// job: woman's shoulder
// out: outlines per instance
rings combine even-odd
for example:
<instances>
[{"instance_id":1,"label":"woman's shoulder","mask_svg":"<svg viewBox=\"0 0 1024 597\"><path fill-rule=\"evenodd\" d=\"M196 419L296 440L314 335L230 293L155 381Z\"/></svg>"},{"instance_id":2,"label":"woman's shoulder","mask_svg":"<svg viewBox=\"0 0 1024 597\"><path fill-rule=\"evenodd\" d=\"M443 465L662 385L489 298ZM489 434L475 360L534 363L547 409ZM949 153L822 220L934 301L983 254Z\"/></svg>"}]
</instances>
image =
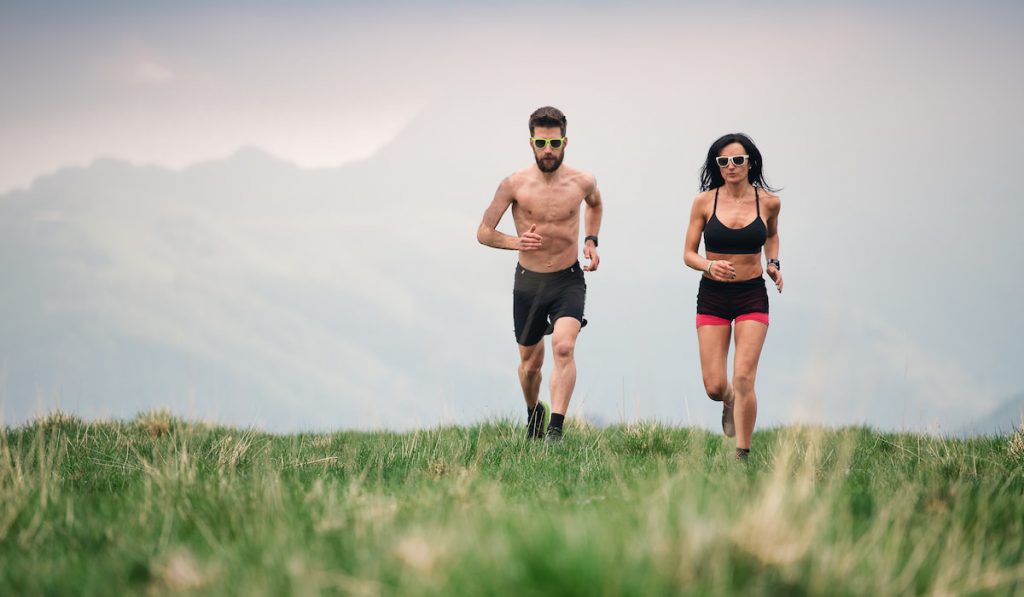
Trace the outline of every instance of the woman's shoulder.
<instances>
[{"instance_id":1,"label":"woman's shoulder","mask_svg":"<svg viewBox=\"0 0 1024 597\"><path fill-rule=\"evenodd\" d=\"M781 206L781 199L777 194L763 189L759 189L760 200L765 208L773 212L777 212Z\"/></svg>"},{"instance_id":2,"label":"woman's shoulder","mask_svg":"<svg viewBox=\"0 0 1024 597\"><path fill-rule=\"evenodd\" d=\"M693 200L690 213L691 221L696 221L701 219L706 220L709 218L712 211L712 202L714 193L711 191L702 191Z\"/></svg>"},{"instance_id":3,"label":"woman's shoulder","mask_svg":"<svg viewBox=\"0 0 1024 597\"><path fill-rule=\"evenodd\" d=\"M712 200L714 195L714 190L707 190L699 193L693 200L693 206L709 204Z\"/></svg>"}]
</instances>

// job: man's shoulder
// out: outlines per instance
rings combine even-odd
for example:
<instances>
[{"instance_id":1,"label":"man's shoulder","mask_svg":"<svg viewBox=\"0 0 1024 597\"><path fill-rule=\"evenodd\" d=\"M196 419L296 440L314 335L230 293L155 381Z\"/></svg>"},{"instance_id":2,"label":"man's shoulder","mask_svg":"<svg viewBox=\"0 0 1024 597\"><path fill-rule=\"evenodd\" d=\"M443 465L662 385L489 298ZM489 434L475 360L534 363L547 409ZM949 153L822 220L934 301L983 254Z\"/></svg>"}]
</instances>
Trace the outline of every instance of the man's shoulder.
<instances>
[{"instance_id":1,"label":"man's shoulder","mask_svg":"<svg viewBox=\"0 0 1024 597\"><path fill-rule=\"evenodd\" d=\"M584 189L591 190L596 187L596 177L588 171L573 167L563 165L562 168L565 169L565 177L569 180L573 181Z\"/></svg>"},{"instance_id":2,"label":"man's shoulder","mask_svg":"<svg viewBox=\"0 0 1024 597\"><path fill-rule=\"evenodd\" d=\"M506 177L506 180L514 184L520 185L537 179L539 174L537 168L532 164L521 168L513 172Z\"/></svg>"},{"instance_id":3,"label":"man's shoulder","mask_svg":"<svg viewBox=\"0 0 1024 597\"><path fill-rule=\"evenodd\" d=\"M530 179L529 167L525 167L510 174L501 181L500 185L507 190L513 192L519 188Z\"/></svg>"}]
</instances>

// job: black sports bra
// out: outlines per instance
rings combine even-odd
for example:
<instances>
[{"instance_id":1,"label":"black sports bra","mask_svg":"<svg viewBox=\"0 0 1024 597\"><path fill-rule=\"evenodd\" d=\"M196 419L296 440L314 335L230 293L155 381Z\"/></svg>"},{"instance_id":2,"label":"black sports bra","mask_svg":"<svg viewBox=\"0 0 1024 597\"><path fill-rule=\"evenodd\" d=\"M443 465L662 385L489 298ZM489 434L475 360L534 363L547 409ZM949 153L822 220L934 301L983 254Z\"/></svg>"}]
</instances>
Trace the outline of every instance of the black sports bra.
<instances>
[{"instance_id":1,"label":"black sports bra","mask_svg":"<svg viewBox=\"0 0 1024 597\"><path fill-rule=\"evenodd\" d=\"M755 219L743 228L735 229L725 226L717 217L717 207L718 189L716 188L713 213L707 222L704 229L704 240L706 250L714 253L731 254L753 254L760 253L767 237L767 229L760 216L759 205L759 196L755 186L755 203L757 211Z\"/></svg>"}]
</instances>

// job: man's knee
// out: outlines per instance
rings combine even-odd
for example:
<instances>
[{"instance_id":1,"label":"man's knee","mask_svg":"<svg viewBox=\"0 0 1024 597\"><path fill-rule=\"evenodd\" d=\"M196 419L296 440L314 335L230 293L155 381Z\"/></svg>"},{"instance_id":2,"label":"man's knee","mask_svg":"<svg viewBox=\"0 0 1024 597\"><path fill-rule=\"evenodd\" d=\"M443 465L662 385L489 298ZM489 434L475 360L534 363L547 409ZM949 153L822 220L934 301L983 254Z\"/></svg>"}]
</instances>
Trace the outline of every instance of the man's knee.
<instances>
[{"instance_id":1,"label":"man's knee","mask_svg":"<svg viewBox=\"0 0 1024 597\"><path fill-rule=\"evenodd\" d=\"M527 378L533 378L541 375L541 363L537 362L533 360L521 362L519 366L519 374Z\"/></svg>"},{"instance_id":2,"label":"man's knee","mask_svg":"<svg viewBox=\"0 0 1024 597\"><path fill-rule=\"evenodd\" d=\"M572 359L574 354L575 338L569 337L565 337L561 338L557 338L552 340L552 351L555 359L561 361Z\"/></svg>"}]
</instances>

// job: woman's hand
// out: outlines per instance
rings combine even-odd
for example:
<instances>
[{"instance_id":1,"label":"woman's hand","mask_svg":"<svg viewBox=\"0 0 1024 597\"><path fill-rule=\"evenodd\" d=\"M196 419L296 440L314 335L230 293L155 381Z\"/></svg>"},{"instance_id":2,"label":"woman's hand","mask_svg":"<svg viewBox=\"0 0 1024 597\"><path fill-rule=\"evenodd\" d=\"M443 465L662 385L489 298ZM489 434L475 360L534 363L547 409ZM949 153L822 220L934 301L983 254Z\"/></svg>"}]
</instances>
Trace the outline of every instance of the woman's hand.
<instances>
[{"instance_id":1,"label":"woman's hand","mask_svg":"<svg viewBox=\"0 0 1024 597\"><path fill-rule=\"evenodd\" d=\"M773 264L769 264L767 268L767 272L768 276L772 279L776 286L779 293L781 293L783 289L783 278L778 268Z\"/></svg>"},{"instance_id":2,"label":"woman's hand","mask_svg":"<svg viewBox=\"0 0 1024 597\"><path fill-rule=\"evenodd\" d=\"M736 271L732 263L726 260L712 260L710 268L708 270L709 277L717 281L731 281L735 279L736 275Z\"/></svg>"}]
</instances>

